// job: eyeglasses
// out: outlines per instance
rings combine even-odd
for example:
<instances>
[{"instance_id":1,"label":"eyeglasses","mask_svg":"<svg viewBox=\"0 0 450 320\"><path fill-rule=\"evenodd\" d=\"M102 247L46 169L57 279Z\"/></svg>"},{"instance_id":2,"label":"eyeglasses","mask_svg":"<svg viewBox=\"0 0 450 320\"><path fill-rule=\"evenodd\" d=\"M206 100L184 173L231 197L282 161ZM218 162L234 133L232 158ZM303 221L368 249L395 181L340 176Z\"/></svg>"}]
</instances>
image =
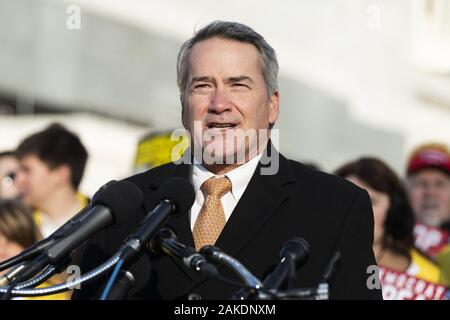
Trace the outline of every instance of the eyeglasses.
<instances>
[{"instance_id":1,"label":"eyeglasses","mask_svg":"<svg viewBox=\"0 0 450 320\"><path fill-rule=\"evenodd\" d=\"M14 185L17 174L16 172L10 172L4 176L1 181L2 188L3 187L8 188L13 186Z\"/></svg>"}]
</instances>

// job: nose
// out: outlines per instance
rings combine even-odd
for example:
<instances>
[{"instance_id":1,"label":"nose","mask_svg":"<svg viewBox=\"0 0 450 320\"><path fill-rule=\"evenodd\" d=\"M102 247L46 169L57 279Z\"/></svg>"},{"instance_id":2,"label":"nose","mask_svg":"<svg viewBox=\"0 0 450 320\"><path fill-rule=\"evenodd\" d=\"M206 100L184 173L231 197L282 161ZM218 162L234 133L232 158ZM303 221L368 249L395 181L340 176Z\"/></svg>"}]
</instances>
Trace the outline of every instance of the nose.
<instances>
[{"instance_id":1,"label":"nose","mask_svg":"<svg viewBox=\"0 0 450 320\"><path fill-rule=\"evenodd\" d=\"M217 88L212 96L210 104L208 110L208 112L216 114L220 114L231 110L231 102L227 93L225 89Z\"/></svg>"}]
</instances>

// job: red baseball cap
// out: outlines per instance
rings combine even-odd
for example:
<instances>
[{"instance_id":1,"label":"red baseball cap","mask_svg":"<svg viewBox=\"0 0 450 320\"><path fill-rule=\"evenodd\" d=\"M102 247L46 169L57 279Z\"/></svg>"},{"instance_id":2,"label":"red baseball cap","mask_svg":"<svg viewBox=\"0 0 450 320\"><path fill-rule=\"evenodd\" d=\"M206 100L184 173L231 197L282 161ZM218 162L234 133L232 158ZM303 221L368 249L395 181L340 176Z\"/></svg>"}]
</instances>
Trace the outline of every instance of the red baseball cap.
<instances>
[{"instance_id":1,"label":"red baseball cap","mask_svg":"<svg viewBox=\"0 0 450 320\"><path fill-rule=\"evenodd\" d=\"M435 143L433 144L426 144L418 147L412 154L409 161L407 171L408 175L415 173L420 170L427 168L434 168L439 169L449 174L450 174L450 153L447 147L442 144Z\"/></svg>"}]
</instances>

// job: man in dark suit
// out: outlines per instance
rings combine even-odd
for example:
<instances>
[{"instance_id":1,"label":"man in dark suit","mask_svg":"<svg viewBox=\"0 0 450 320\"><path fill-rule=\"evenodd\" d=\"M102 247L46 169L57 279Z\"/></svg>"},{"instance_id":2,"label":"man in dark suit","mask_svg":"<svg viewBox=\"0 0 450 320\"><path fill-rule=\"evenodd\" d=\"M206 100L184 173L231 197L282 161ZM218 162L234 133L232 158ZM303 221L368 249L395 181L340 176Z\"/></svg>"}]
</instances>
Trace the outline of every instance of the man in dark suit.
<instances>
[{"instance_id":1,"label":"man in dark suit","mask_svg":"<svg viewBox=\"0 0 450 320\"><path fill-rule=\"evenodd\" d=\"M279 93L277 83L278 66L274 50L260 35L247 26L237 23L216 21L200 30L182 46L178 58L177 70L182 108L182 120L191 137L191 145L180 164L170 163L130 178L144 193L144 208L129 218L126 224L99 233L87 243L82 253L81 268L85 272L106 260L117 250L125 237L134 231L145 215L157 205L160 198L158 191L161 184L171 177L184 177L192 182L197 197L190 211L170 219L167 226L175 232L180 242L198 249L212 243L240 261L258 278L263 279L278 263L280 249L286 241L299 237L306 239L311 247L309 260L298 273L298 286L303 287L316 286L332 255L339 250L342 256L342 267L332 284L331 299L381 299L381 289L368 289L368 279L372 274L367 272L368 267L376 264L372 250L373 234L373 215L367 192L341 179L309 168L278 153L270 138L272 128L278 116L279 106ZM128 294L128 299L228 299L239 290L238 286L215 279L209 279L185 268L182 264L169 257L146 252L127 267L137 279L136 284ZM104 286L105 277L74 292L74 299L97 298ZM218 268L222 276L233 279L233 274L225 268Z\"/></svg>"}]
</instances>

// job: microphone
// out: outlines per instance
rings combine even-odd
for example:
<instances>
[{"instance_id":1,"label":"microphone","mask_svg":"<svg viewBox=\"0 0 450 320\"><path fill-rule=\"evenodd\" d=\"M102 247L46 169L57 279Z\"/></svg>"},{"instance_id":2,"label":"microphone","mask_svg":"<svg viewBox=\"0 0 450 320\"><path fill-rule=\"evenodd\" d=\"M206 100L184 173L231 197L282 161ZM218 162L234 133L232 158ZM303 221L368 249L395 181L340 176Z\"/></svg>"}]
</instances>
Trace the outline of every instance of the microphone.
<instances>
[{"instance_id":1,"label":"microphone","mask_svg":"<svg viewBox=\"0 0 450 320\"><path fill-rule=\"evenodd\" d=\"M324 283L329 284L333 281L335 276L342 266L342 257L339 251L337 251L332 257L325 270L321 278L320 283Z\"/></svg>"},{"instance_id":2,"label":"microphone","mask_svg":"<svg viewBox=\"0 0 450 320\"><path fill-rule=\"evenodd\" d=\"M204 274L212 278L218 274L217 268L213 265L206 261L206 259L193 248L185 246L185 245L177 241L177 238L173 231L167 228L163 228L158 233L148 244L149 249L153 252L159 254L165 254L182 262L187 268Z\"/></svg>"},{"instance_id":3,"label":"microphone","mask_svg":"<svg viewBox=\"0 0 450 320\"><path fill-rule=\"evenodd\" d=\"M133 275L130 271L125 270L121 270L119 274L117 281L114 284L108 296L108 300L124 300L127 294L135 283L136 281Z\"/></svg>"},{"instance_id":4,"label":"microphone","mask_svg":"<svg viewBox=\"0 0 450 320\"><path fill-rule=\"evenodd\" d=\"M21 270L25 267L25 263L24 263L20 265L17 265L13 268L12 268L4 274L0 276L0 287L8 285L14 278L17 274L21 272Z\"/></svg>"},{"instance_id":5,"label":"microphone","mask_svg":"<svg viewBox=\"0 0 450 320\"><path fill-rule=\"evenodd\" d=\"M34 260L26 264L24 268L16 276L11 285L28 278L34 275L44 267L49 264L55 265L91 236L101 230L112 225L120 225L142 205L143 199L142 193L136 185L127 181L118 181L110 184L100 193L94 199L87 209L55 232L55 241L47 248Z\"/></svg>"},{"instance_id":6,"label":"microphone","mask_svg":"<svg viewBox=\"0 0 450 320\"><path fill-rule=\"evenodd\" d=\"M301 238L295 238L285 243L280 251L280 261L273 272L268 275L263 282L264 288L271 289L279 289L287 279L290 275L291 280L293 274L295 280L295 270L303 266L307 261L309 257L310 247L308 243L305 239Z\"/></svg>"},{"instance_id":7,"label":"microphone","mask_svg":"<svg viewBox=\"0 0 450 320\"><path fill-rule=\"evenodd\" d=\"M161 202L143 219L135 233L125 239L124 243L119 250L122 259L126 261L132 258L139 253L143 249L143 245L147 244L149 240L153 237L160 227L166 223L172 215L177 215L188 211L191 207L195 199L195 193L191 184L188 180L180 178L172 178L168 180L160 187L159 194L161 194Z\"/></svg>"},{"instance_id":8,"label":"microphone","mask_svg":"<svg viewBox=\"0 0 450 320\"><path fill-rule=\"evenodd\" d=\"M22 262L36 257L46 249L56 242L56 240L64 236L69 233L74 231L78 226L90 213L91 206L88 206L83 209L77 214L69 220L48 237L39 241L33 245L24 250L19 254L11 258L0 263L0 271L7 269ZM117 183L118 181L112 180L101 187L94 195L91 201L91 204L94 203L97 198L101 196L106 189L113 184Z\"/></svg>"}]
</instances>

